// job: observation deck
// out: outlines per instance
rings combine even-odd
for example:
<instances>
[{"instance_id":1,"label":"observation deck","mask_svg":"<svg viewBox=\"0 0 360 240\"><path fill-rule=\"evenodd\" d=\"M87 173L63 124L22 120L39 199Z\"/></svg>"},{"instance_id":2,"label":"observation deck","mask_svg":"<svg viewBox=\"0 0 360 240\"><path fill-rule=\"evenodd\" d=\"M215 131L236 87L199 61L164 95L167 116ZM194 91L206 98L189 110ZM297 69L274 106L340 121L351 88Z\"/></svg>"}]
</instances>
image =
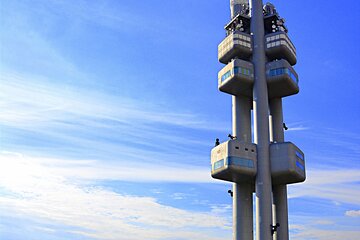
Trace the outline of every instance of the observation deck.
<instances>
[{"instance_id":1,"label":"observation deck","mask_svg":"<svg viewBox=\"0 0 360 240\"><path fill-rule=\"evenodd\" d=\"M233 95L241 95L249 97L252 97L253 92L254 76L253 63L239 59L234 59L223 68L218 74L218 87L220 91ZM298 75L289 63L286 60L282 59L281 60L277 60L267 63L266 68L266 73L268 89L268 94L269 98L284 97L296 94L299 92L298 79Z\"/></svg>"},{"instance_id":2,"label":"observation deck","mask_svg":"<svg viewBox=\"0 0 360 240\"><path fill-rule=\"evenodd\" d=\"M301 182L305 181L306 177L305 170L305 160L304 153L297 147L293 143L289 142L284 142L282 143L272 143L270 146L270 156L271 164L272 184L288 184Z\"/></svg>"},{"instance_id":3,"label":"observation deck","mask_svg":"<svg viewBox=\"0 0 360 240\"><path fill-rule=\"evenodd\" d=\"M296 56L296 49L286 33L279 31L281 32L276 32L265 35L266 54L269 60L282 59L286 59L292 66L296 64L297 61Z\"/></svg>"},{"instance_id":4,"label":"observation deck","mask_svg":"<svg viewBox=\"0 0 360 240\"><path fill-rule=\"evenodd\" d=\"M213 178L233 182L240 183L253 182L257 171L257 146L253 143L248 143L235 139L229 140L213 148L211 152L211 174ZM306 180L305 165L305 160L304 153L296 146L290 142L283 142L281 143L271 143L270 148L271 175L273 184L288 184L302 182Z\"/></svg>"},{"instance_id":5,"label":"observation deck","mask_svg":"<svg viewBox=\"0 0 360 240\"><path fill-rule=\"evenodd\" d=\"M252 88L254 81L254 74L253 63L239 59L234 59L223 68L218 74L218 87L220 91L234 95L244 95L250 97L252 96Z\"/></svg>"},{"instance_id":6,"label":"observation deck","mask_svg":"<svg viewBox=\"0 0 360 240\"><path fill-rule=\"evenodd\" d=\"M218 49L218 58L221 63L226 64L236 57L237 57L244 60L248 60L250 57L252 53L252 46L251 37L249 34L239 31L235 31L230 34L219 44Z\"/></svg>"},{"instance_id":7,"label":"observation deck","mask_svg":"<svg viewBox=\"0 0 360 240\"><path fill-rule=\"evenodd\" d=\"M223 143L213 148L211 152L211 173L212 177L218 179L227 181L240 183L247 182L253 182L257 171L257 152L255 144L242 142L238 140L234 139Z\"/></svg>"},{"instance_id":8,"label":"observation deck","mask_svg":"<svg viewBox=\"0 0 360 240\"><path fill-rule=\"evenodd\" d=\"M266 75L267 79L268 91L269 98L284 97L296 94L299 92L298 79L298 75L289 63L286 60L282 59L281 60L277 60L267 63L266 68Z\"/></svg>"}]
</instances>

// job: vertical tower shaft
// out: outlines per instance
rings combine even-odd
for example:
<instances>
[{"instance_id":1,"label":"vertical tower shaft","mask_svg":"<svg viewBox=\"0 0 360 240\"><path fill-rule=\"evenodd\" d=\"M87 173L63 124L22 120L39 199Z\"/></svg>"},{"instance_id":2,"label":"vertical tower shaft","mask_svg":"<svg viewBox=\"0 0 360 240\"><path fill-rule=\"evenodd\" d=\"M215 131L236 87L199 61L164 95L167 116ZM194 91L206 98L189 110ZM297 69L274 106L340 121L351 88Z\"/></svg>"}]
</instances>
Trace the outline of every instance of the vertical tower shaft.
<instances>
[{"instance_id":1,"label":"vertical tower shaft","mask_svg":"<svg viewBox=\"0 0 360 240\"><path fill-rule=\"evenodd\" d=\"M257 173L255 185L256 195L256 238L259 240L268 240L272 239L271 229L272 221L272 190L269 153L269 116L268 95L266 77L266 65L264 29L263 8L262 0L251 0L251 33L253 37L253 55L252 62L254 65L254 86L253 90L254 122L257 131L255 137L257 145L258 162L257 163Z\"/></svg>"},{"instance_id":2,"label":"vertical tower shaft","mask_svg":"<svg viewBox=\"0 0 360 240\"><path fill-rule=\"evenodd\" d=\"M288 214L287 191L287 187L285 184L273 185L273 203L275 207L275 212L274 224L279 223L280 225L276 232L275 231L274 240L289 240L288 225ZM284 142L283 116L282 103L282 98L275 98L270 100L270 112L272 116L273 130L273 141L278 142Z\"/></svg>"},{"instance_id":3,"label":"vertical tower shaft","mask_svg":"<svg viewBox=\"0 0 360 240\"><path fill-rule=\"evenodd\" d=\"M253 188L251 183L233 183L233 240L253 240L253 200L252 198ZM239 140L246 142L251 143L251 103L249 98L242 96L232 96L233 135Z\"/></svg>"},{"instance_id":4,"label":"vertical tower shaft","mask_svg":"<svg viewBox=\"0 0 360 240\"><path fill-rule=\"evenodd\" d=\"M233 137L221 144L218 138L211 152L211 173L213 178L233 182L233 240L253 240L253 203L252 199L254 188L256 195L256 240L289 240L288 226L287 184L302 182L306 179L305 168L305 157L303 152L291 142L284 142L282 103L282 98L299 93L298 76L292 66L296 64L296 50L287 34L288 30L273 4L269 3L263 5L262 0L230 0L231 18L229 23L225 26L226 36L218 47L218 61L226 65L218 72L218 86L220 91L232 95ZM251 106L253 107L254 139L253 144L251 138Z\"/></svg>"}]
</instances>

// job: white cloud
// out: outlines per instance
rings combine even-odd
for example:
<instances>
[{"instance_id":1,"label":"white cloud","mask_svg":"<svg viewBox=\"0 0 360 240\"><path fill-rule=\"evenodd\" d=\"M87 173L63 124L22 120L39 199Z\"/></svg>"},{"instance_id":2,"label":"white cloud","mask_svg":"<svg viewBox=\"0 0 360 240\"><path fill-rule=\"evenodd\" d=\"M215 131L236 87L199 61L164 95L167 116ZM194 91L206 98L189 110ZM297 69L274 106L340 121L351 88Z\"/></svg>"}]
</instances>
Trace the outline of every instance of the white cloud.
<instances>
[{"instance_id":1,"label":"white cloud","mask_svg":"<svg viewBox=\"0 0 360 240\"><path fill-rule=\"evenodd\" d=\"M162 182L205 183L221 183L212 179L210 175L210 169L179 164L175 165L170 163L161 165L155 164L126 162L120 161L121 163L91 160L66 160L50 158L31 157L15 155L11 153L2 152L0 155L0 178L4 181L10 178L9 182L16 183L16 175L21 179L23 174L27 174L27 169L30 168L32 173L37 173L46 170L41 166L47 166L46 171L50 171L52 175L65 177L76 181L111 180L118 180L134 182ZM184 197L183 193L181 196Z\"/></svg>"},{"instance_id":2,"label":"white cloud","mask_svg":"<svg viewBox=\"0 0 360 240\"><path fill-rule=\"evenodd\" d=\"M171 198L175 200L183 200L194 196L194 194L190 194L186 193L177 192L172 194L171 193Z\"/></svg>"},{"instance_id":3,"label":"white cloud","mask_svg":"<svg viewBox=\"0 0 360 240\"><path fill-rule=\"evenodd\" d=\"M344 240L342 239L351 240L357 240L360 234L360 231L339 230L333 229L321 229L308 225L291 225L290 228L293 233L291 234L292 238L290 239L299 240L309 239L320 240Z\"/></svg>"},{"instance_id":4,"label":"white cloud","mask_svg":"<svg viewBox=\"0 0 360 240\"><path fill-rule=\"evenodd\" d=\"M160 204L156 199L148 197L131 196L120 194L96 185L89 186L73 180L79 178L77 172L81 175L81 171L73 171L62 174L52 163L45 160L35 161L35 159L9 153L2 153L0 160L0 204L3 212L12 212L29 217L36 218L68 226L77 227L78 230L71 232L100 239L122 239L126 240L147 239L149 235L153 239L179 239L180 235L182 239L211 239L216 240L221 239L210 235L209 229L215 229L222 232L229 224L226 219L213 213L195 212L184 210ZM49 231L48 224L45 230ZM72 163L75 168L77 163ZM37 227L41 229L42 225Z\"/></svg>"},{"instance_id":5,"label":"white cloud","mask_svg":"<svg viewBox=\"0 0 360 240\"><path fill-rule=\"evenodd\" d=\"M1 120L3 124L20 127L24 125L28 127L30 122L32 127L45 127L56 122L77 121L81 124L86 124L86 122L103 126L105 120L121 124L131 124L131 126L141 125L138 127L143 127L150 123L166 124L176 126L199 129L214 129L209 122L194 113L176 111L170 111L165 105L153 104L132 99L128 99L118 96L113 96L106 94L102 94L95 91L85 91L80 89L72 90L63 86L58 86L50 84L46 84L38 79L31 77L3 73L1 77L2 90L0 97L2 104L2 116Z\"/></svg>"},{"instance_id":6,"label":"white cloud","mask_svg":"<svg viewBox=\"0 0 360 240\"><path fill-rule=\"evenodd\" d=\"M332 225L336 223L334 221L321 219L322 220L318 220L314 221L314 224L319 225Z\"/></svg>"},{"instance_id":7,"label":"white cloud","mask_svg":"<svg viewBox=\"0 0 360 240\"><path fill-rule=\"evenodd\" d=\"M232 215L232 205L228 204L212 204L211 207L211 212L216 213L218 215L226 216L231 217Z\"/></svg>"},{"instance_id":8,"label":"white cloud","mask_svg":"<svg viewBox=\"0 0 360 240\"><path fill-rule=\"evenodd\" d=\"M57 155L61 157L68 153L80 158L87 154L97 157L114 159L114 155L119 159L129 159L133 162L149 163L174 162L208 161L207 155L194 149L209 148L213 143L195 135L188 135L189 131L219 131L224 124L220 124L207 120L202 116L189 112L174 111L161 104L154 104L112 95L81 89L74 89L49 83L35 78L13 74L2 74L0 78L2 89L0 93L0 124L7 134L2 136L2 141L7 144L13 144L16 151L23 151L25 147L30 152ZM36 136L37 141L30 141L29 136ZM14 137L21 140L15 143L11 141Z\"/></svg>"},{"instance_id":9,"label":"white cloud","mask_svg":"<svg viewBox=\"0 0 360 240\"><path fill-rule=\"evenodd\" d=\"M310 128L311 127L303 126L307 124L306 122L292 122L294 123L290 123L286 124L288 128L287 132L288 131L300 131L309 130Z\"/></svg>"},{"instance_id":10,"label":"white cloud","mask_svg":"<svg viewBox=\"0 0 360 240\"><path fill-rule=\"evenodd\" d=\"M330 170L307 170L307 179L305 183L293 185L289 187L289 198L304 197L309 197L314 198L327 199L333 202L355 204L360 205L360 201L358 196L360 196L360 191L359 187L356 183L360 181L360 169L334 169Z\"/></svg>"},{"instance_id":11,"label":"white cloud","mask_svg":"<svg viewBox=\"0 0 360 240\"><path fill-rule=\"evenodd\" d=\"M348 210L350 211L346 211L345 214L346 216L353 217L360 217L360 210Z\"/></svg>"},{"instance_id":12,"label":"white cloud","mask_svg":"<svg viewBox=\"0 0 360 240\"><path fill-rule=\"evenodd\" d=\"M303 126L299 127L290 127L289 126L288 131L301 131L308 130L311 128L307 127L301 127Z\"/></svg>"}]
</instances>

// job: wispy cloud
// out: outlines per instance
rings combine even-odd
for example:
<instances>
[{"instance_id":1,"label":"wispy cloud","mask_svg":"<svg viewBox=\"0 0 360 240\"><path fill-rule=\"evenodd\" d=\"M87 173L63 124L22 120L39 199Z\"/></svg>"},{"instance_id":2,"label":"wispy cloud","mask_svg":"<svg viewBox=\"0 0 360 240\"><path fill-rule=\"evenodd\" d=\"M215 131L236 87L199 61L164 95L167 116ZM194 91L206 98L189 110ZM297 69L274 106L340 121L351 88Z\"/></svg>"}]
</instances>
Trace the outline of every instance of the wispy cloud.
<instances>
[{"instance_id":1,"label":"wispy cloud","mask_svg":"<svg viewBox=\"0 0 360 240\"><path fill-rule=\"evenodd\" d=\"M355 230L353 231L345 230L347 231L330 228L325 229L317 228L311 225L291 225L290 228L292 232L291 237L292 235L292 239L297 240L311 239L322 240L335 240L346 239L353 240L358 239L360 232Z\"/></svg>"},{"instance_id":2,"label":"wispy cloud","mask_svg":"<svg viewBox=\"0 0 360 240\"><path fill-rule=\"evenodd\" d=\"M49 84L45 85L37 79L16 75L2 74L1 81L3 89L1 99L3 110L2 122L8 124L23 124L31 122L31 125L51 123L56 120L65 122L69 119L60 119L62 118L79 119L80 117L89 118L100 118L97 125L103 125L106 120L110 122L129 124L138 124L145 125L153 123L173 125L187 128L206 129L215 129L205 119L201 119L197 114L189 112L170 111L167 106L138 101L118 96L105 95L95 91L89 91L78 89L70 89L63 86Z\"/></svg>"},{"instance_id":3,"label":"wispy cloud","mask_svg":"<svg viewBox=\"0 0 360 240\"><path fill-rule=\"evenodd\" d=\"M301 131L308 130L311 128L307 127L300 126L298 127L290 127L289 126L288 131Z\"/></svg>"},{"instance_id":4,"label":"wispy cloud","mask_svg":"<svg viewBox=\"0 0 360 240\"><path fill-rule=\"evenodd\" d=\"M350 211L346 211L345 214L346 216L353 217L360 217L360 210L348 210Z\"/></svg>"},{"instance_id":5,"label":"wispy cloud","mask_svg":"<svg viewBox=\"0 0 360 240\"><path fill-rule=\"evenodd\" d=\"M0 161L0 205L18 213L46 220L51 220L58 224L76 227L81 230L70 231L75 234L104 239L121 239L122 233L135 234L133 239L140 239L149 234L154 234L154 239L177 239L180 235L185 239L203 239L205 230L214 229L218 232L230 231L231 213L231 205L206 203L208 207L207 213L184 210L160 204L155 198L120 194L96 184L97 180L163 181L172 181L206 182L211 180L206 169L201 169L197 172L186 167L174 168L164 166L154 167L148 166L142 171L139 166L103 165L91 160L86 161L53 159L47 158L35 158L7 152L1 154ZM343 203L359 204L356 193L352 190L345 193L342 184L350 184L359 180L358 171L353 172L333 171L312 171L313 176L309 182L295 187L290 187L290 197L309 197L326 199ZM311 238L325 240L329 230L322 228L334 224L333 220L315 218L309 226L301 225L293 227L293 239L306 239ZM339 234L343 233L351 239L359 232L356 231L331 230L334 235L331 239L339 239ZM358 210L346 211L347 216L358 216ZM177 198L190 197L177 191L172 197ZM327 178L330 174L335 180L329 185ZM209 233L208 239L222 239L215 237L211 238ZM90 222L89 219L97 219ZM162 213L160 218L158 212Z\"/></svg>"},{"instance_id":6,"label":"wispy cloud","mask_svg":"<svg viewBox=\"0 0 360 240\"><path fill-rule=\"evenodd\" d=\"M293 123L288 123L286 124L288 128L287 131L302 131L312 129L308 126L305 126L309 123L303 122L291 122Z\"/></svg>"},{"instance_id":7,"label":"wispy cloud","mask_svg":"<svg viewBox=\"0 0 360 240\"><path fill-rule=\"evenodd\" d=\"M218 215L228 216L229 219L232 215L232 205L228 204L212 204L211 207L211 212L216 213Z\"/></svg>"},{"instance_id":8,"label":"wispy cloud","mask_svg":"<svg viewBox=\"0 0 360 240\"><path fill-rule=\"evenodd\" d=\"M85 154L89 148L102 153L107 152L113 156L117 155L119 159L123 156L140 159L145 158L155 160L165 159L175 162L182 159L196 159L203 158L190 150L192 145L205 149L213 143L204 141L200 138L191 138L187 133L191 131L202 131L206 130L217 131L221 130L218 124L207 120L205 116L185 111L172 111L169 106L149 103L112 95L104 94L94 91L65 88L56 84L45 84L37 79L11 74L2 74L1 79L2 90L0 94L1 112L0 124L4 130L19 129L17 133L12 132L11 137L17 137L27 139L26 134L31 134L45 143L54 141L59 145L70 148L75 151ZM28 141L27 146L39 147ZM7 143L6 135L1 141ZM18 142L16 147L21 147Z\"/></svg>"},{"instance_id":9,"label":"wispy cloud","mask_svg":"<svg viewBox=\"0 0 360 240\"><path fill-rule=\"evenodd\" d=\"M289 225L291 239L295 239L297 240L304 239L325 240L330 239L335 240L346 239L353 240L357 239L355 236L360 233L356 222L350 220L343 216L340 216L334 213L334 206L330 210L326 210L322 211L319 209L314 209L312 214L302 214L304 213L294 215L290 213L290 227ZM303 209L307 205L302 205Z\"/></svg>"},{"instance_id":10,"label":"wispy cloud","mask_svg":"<svg viewBox=\"0 0 360 240\"><path fill-rule=\"evenodd\" d=\"M303 184L299 184L289 187L289 197L293 198L300 197L304 197L324 199L337 202L355 204L360 206L360 199L359 201L360 191L359 187L357 184L360 180L360 169L333 169L331 170L307 170L307 181Z\"/></svg>"},{"instance_id":11,"label":"wispy cloud","mask_svg":"<svg viewBox=\"0 0 360 240\"><path fill-rule=\"evenodd\" d=\"M342 131L338 129L331 128L327 128L323 130L325 131L324 135L321 140L325 142L337 150L342 148L347 150L345 151L348 152L358 157L360 157L360 135L355 132L347 131ZM346 153L342 151L343 155L344 154Z\"/></svg>"},{"instance_id":12,"label":"wispy cloud","mask_svg":"<svg viewBox=\"0 0 360 240\"><path fill-rule=\"evenodd\" d=\"M1 179L11 179L11 181L16 181L16 176L15 172L19 173L18 177L21 178L21 174L25 172L27 168L34 169L43 169L48 166L48 171L57 176L62 176L73 180L82 182L87 181L110 180L118 180L132 182L171 182L194 183L220 183L210 177L209 169L206 168L189 166L185 164L164 163L160 165L156 164L125 162L110 162L95 160L76 160L33 157L18 155L11 153L4 152L0 154L0 166L2 166L1 173L9 178L4 177ZM185 197L184 194L178 193L173 197ZM39 166L35 168L33 166Z\"/></svg>"},{"instance_id":13,"label":"wispy cloud","mask_svg":"<svg viewBox=\"0 0 360 240\"><path fill-rule=\"evenodd\" d=\"M37 161L33 159L25 158L19 154L3 153L0 160L0 205L4 211L34 217L66 226L73 226L79 229L71 233L102 239L126 239L145 239L150 235L154 239L179 239L179 237L186 239L222 239L210 235L209 229L216 229L220 231L229 225L226 219L214 213L194 212L160 204L156 199L149 197L124 195L114 192L107 188L95 185L83 184L73 179L79 179L78 172L74 171L64 173L45 160ZM72 163L76 169L76 163Z\"/></svg>"},{"instance_id":14,"label":"wispy cloud","mask_svg":"<svg viewBox=\"0 0 360 240\"><path fill-rule=\"evenodd\" d=\"M335 222L331 220L327 220L321 219L322 220L317 220L313 223L316 225L331 225L335 224Z\"/></svg>"}]
</instances>

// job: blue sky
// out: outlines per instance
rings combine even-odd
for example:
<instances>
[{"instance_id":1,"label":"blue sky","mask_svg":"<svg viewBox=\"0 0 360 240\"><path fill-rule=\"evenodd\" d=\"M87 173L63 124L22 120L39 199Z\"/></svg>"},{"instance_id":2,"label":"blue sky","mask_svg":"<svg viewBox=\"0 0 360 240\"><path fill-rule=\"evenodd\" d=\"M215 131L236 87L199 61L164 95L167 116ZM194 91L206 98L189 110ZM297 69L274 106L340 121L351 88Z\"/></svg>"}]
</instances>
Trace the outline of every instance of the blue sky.
<instances>
[{"instance_id":1,"label":"blue sky","mask_svg":"<svg viewBox=\"0 0 360 240\"><path fill-rule=\"evenodd\" d=\"M209 153L216 137L225 140L231 129L231 97L217 91L217 73L223 66L217 62L217 46L224 37L223 27L229 19L229 1L212 0L94 1L40 1L3 0L0 6L0 46L1 50L0 79L0 238L6 240L116 239L121 240L155 239L168 240L231 239L231 198L226 194L231 184L210 179ZM285 19L298 53L297 72L300 78L300 94L284 99L284 118L290 129L286 133L286 139L295 143L305 152L308 178L305 183L289 186L289 213L291 240L356 240L360 234L360 138L359 61L360 51L359 4L354 0L347 0L334 4L326 4L330 1L284 1L275 0L274 4Z\"/></svg>"}]
</instances>

